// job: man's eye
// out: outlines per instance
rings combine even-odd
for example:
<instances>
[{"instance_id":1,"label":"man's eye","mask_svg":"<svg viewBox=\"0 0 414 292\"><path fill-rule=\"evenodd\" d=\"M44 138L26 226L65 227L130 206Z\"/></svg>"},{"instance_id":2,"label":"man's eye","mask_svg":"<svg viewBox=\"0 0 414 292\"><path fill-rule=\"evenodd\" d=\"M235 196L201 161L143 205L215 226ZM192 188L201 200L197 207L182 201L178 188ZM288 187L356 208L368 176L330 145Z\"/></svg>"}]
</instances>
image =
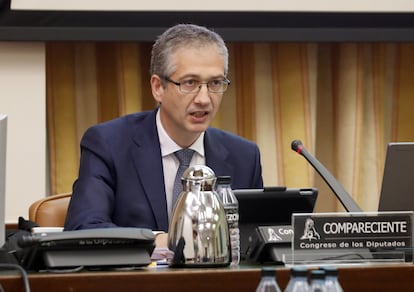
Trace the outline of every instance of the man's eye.
<instances>
[{"instance_id":1,"label":"man's eye","mask_svg":"<svg viewBox=\"0 0 414 292\"><path fill-rule=\"evenodd\" d=\"M213 80L209 81L210 85L213 86L220 86L222 84L222 80L216 79L218 80Z\"/></svg>"},{"instance_id":2,"label":"man's eye","mask_svg":"<svg viewBox=\"0 0 414 292\"><path fill-rule=\"evenodd\" d=\"M198 81L193 79L188 79L190 80L185 80L181 82L184 86L186 86L190 87L194 86L198 84Z\"/></svg>"}]
</instances>

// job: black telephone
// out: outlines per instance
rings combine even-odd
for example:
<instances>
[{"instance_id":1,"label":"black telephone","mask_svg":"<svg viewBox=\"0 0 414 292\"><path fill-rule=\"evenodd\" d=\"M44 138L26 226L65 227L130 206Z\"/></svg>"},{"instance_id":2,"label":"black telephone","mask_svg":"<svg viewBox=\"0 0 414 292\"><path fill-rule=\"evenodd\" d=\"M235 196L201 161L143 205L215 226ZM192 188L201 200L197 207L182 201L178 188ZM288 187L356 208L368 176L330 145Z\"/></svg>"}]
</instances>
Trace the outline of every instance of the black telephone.
<instances>
[{"instance_id":1,"label":"black telephone","mask_svg":"<svg viewBox=\"0 0 414 292\"><path fill-rule=\"evenodd\" d=\"M19 246L24 250L23 255L20 260L20 264L27 270L32 270L34 271L45 270L74 269L78 267L94 269L104 269L124 267L138 267L145 266L151 263L151 255L155 247L155 236L150 229L140 228L121 227L119 228L104 228L33 234L22 236L18 242Z\"/></svg>"}]
</instances>

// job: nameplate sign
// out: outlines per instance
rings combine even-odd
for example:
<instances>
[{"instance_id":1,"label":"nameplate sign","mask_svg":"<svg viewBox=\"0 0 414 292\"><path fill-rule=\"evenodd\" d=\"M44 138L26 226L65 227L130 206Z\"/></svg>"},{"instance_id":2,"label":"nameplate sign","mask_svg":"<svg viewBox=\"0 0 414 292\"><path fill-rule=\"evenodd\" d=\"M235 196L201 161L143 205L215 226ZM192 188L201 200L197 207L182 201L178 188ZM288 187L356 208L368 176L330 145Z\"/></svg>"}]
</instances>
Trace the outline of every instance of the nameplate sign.
<instances>
[{"instance_id":1,"label":"nameplate sign","mask_svg":"<svg viewBox=\"0 0 414 292\"><path fill-rule=\"evenodd\" d=\"M294 231L294 238L292 246L295 252L308 251L348 249L390 250L412 248L413 244L412 234L413 228L413 212L376 212L374 213L323 213L293 214L292 220Z\"/></svg>"}]
</instances>

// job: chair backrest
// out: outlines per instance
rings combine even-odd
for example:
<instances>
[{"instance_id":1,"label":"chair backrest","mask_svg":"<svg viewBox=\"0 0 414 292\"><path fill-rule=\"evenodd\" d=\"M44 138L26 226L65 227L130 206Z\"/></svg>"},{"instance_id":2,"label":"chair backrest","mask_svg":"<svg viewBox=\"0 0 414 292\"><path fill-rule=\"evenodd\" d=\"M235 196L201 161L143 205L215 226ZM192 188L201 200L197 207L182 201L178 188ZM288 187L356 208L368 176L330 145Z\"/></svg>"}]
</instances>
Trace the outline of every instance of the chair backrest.
<instances>
[{"instance_id":1,"label":"chair backrest","mask_svg":"<svg viewBox=\"0 0 414 292\"><path fill-rule=\"evenodd\" d=\"M69 203L71 197L71 193L63 193L61 194L53 195L39 200L31 204L29 208L29 220L36 222L40 227L63 227L65 220Z\"/></svg>"}]
</instances>

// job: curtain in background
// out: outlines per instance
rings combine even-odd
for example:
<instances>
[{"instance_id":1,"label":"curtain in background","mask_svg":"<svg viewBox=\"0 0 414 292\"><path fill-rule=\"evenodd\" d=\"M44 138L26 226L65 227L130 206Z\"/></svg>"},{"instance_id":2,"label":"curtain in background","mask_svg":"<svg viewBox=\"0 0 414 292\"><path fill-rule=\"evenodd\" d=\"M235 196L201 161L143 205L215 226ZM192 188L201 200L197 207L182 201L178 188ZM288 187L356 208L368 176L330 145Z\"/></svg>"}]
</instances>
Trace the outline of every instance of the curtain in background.
<instances>
[{"instance_id":1,"label":"curtain in background","mask_svg":"<svg viewBox=\"0 0 414 292\"><path fill-rule=\"evenodd\" d=\"M230 63L229 78L232 82L224 97L213 126L232 132L257 142L261 151L265 186L284 185L288 187L317 187L320 192L315 211L339 211L344 210L326 185L305 159L292 151L290 145L292 140L300 139L308 150L322 162L366 211L376 211L380 192L387 143L393 141L414 141L414 44L405 43L229 43ZM150 43L102 43L52 42L47 44L46 56L47 68L47 122L50 168L51 194L71 191L72 185L77 176L79 157L79 141L86 128L94 124L130 113L155 108L155 103L150 92L149 75Z\"/></svg>"}]
</instances>

